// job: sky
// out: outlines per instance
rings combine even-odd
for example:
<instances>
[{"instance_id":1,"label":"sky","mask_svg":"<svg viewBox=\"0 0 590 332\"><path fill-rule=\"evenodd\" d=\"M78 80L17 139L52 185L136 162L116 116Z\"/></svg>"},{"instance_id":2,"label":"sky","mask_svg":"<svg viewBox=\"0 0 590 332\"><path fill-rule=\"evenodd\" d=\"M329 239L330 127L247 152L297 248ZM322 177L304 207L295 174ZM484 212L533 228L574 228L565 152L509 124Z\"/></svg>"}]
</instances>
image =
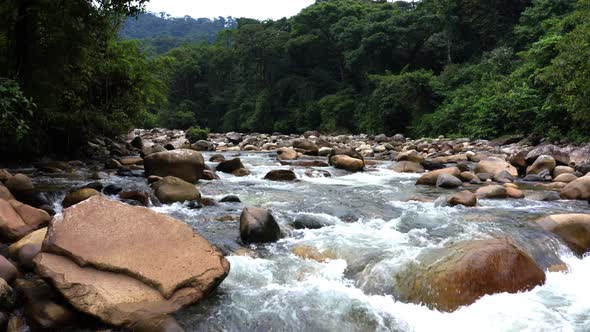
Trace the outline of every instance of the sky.
<instances>
[{"instance_id":1,"label":"sky","mask_svg":"<svg viewBox=\"0 0 590 332\"><path fill-rule=\"evenodd\" d=\"M232 16L237 18L242 17L255 18L260 20L269 19L278 19L284 17L289 17L297 14L304 8L314 3L316 0L150 0L147 5L147 10L153 12L166 12L174 16L183 16L188 15L195 18L204 17L212 18L221 16L225 17Z\"/></svg>"}]
</instances>

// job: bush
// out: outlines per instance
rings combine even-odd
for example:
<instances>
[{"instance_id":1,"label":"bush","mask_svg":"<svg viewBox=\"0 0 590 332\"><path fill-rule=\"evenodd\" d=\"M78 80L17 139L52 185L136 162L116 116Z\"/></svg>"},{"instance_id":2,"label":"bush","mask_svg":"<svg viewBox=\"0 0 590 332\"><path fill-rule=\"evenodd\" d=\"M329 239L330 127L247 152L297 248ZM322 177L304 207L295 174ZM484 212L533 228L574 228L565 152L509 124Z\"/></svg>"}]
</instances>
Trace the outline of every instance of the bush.
<instances>
[{"instance_id":1,"label":"bush","mask_svg":"<svg viewBox=\"0 0 590 332\"><path fill-rule=\"evenodd\" d=\"M196 127L192 127L188 129L186 133L186 136L192 144L200 140L207 140L210 131L207 127L203 129L197 126Z\"/></svg>"},{"instance_id":2,"label":"bush","mask_svg":"<svg viewBox=\"0 0 590 332\"><path fill-rule=\"evenodd\" d=\"M11 145L20 143L29 132L30 128L30 123L33 117L33 110L37 107L30 98L26 97L16 82L12 80L4 78L0 78L0 142L3 146L0 149L5 148Z\"/></svg>"}]
</instances>

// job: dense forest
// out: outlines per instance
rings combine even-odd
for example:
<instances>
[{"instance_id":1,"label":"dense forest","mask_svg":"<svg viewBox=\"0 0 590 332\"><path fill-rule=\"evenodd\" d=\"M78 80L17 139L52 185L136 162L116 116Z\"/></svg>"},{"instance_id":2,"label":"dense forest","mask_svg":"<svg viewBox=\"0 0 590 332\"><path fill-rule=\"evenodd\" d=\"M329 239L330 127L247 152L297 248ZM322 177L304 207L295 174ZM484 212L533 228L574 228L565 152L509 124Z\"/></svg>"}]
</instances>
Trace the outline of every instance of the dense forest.
<instances>
[{"instance_id":1,"label":"dense forest","mask_svg":"<svg viewBox=\"0 0 590 332\"><path fill-rule=\"evenodd\" d=\"M17 145L36 152L70 149L92 134L113 135L135 126L143 127L162 126L178 128L201 127L216 131L299 132L315 128L327 133L402 133L412 136L446 135L491 138L510 133L538 133L551 138L586 140L590 134L590 0L425 0L417 2L395 2L360 0L320 0L292 18L264 21L242 18L233 23L217 19L206 24L230 27L219 32L215 40L184 42L162 54L154 50L142 51L145 40L166 36L160 32L174 28L161 25L163 19L178 23L189 19L158 18L151 34L148 27L124 25L127 17L139 14L145 1L104 0L40 1L5 0L0 6L0 53L0 137L4 148ZM125 36L138 37L140 41L123 40L119 35L122 27Z\"/></svg>"},{"instance_id":2,"label":"dense forest","mask_svg":"<svg viewBox=\"0 0 590 332\"><path fill-rule=\"evenodd\" d=\"M235 19L231 17L220 17L212 19L206 18L201 18L195 19L189 16L181 17L172 17L168 14L164 13L143 13L137 16L130 17L126 20L121 29L120 33L121 39L136 39L140 40L142 50L151 56L160 55L172 49L186 44L204 42L213 43L216 39L219 32L225 29L232 29L236 27L237 23Z\"/></svg>"}]
</instances>

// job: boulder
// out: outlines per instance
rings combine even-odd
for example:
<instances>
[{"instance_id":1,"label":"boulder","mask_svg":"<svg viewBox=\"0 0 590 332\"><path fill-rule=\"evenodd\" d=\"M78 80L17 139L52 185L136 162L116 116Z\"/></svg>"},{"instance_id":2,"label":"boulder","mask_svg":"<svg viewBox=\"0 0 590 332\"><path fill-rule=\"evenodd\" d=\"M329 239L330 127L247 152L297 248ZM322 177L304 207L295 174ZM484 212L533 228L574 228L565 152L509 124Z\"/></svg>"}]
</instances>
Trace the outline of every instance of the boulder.
<instances>
[{"instance_id":1,"label":"boulder","mask_svg":"<svg viewBox=\"0 0 590 332\"><path fill-rule=\"evenodd\" d=\"M456 188L462 185L462 181L456 177L452 175L442 173L444 174L440 174L437 178L436 186L442 188Z\"/></svg>"},{"instance_id":2,"label":"boulder","mask_svg":"<svg viewBox=\"0 0 590 332\"><path fill-rule=\"evenodd\" d=\"M123 201L133 201L138 203L143 206L148 207L150 203L150 195L148 192L140 191L125 191L119 193L119 198ZM129 202L133 205L139 205L132 202Z\"/></svg>"},{"instance_id":3,"label":"boulder","mask_svg":"<svg viewBox=\"0 0 590 332\"><path fill-rule=\"evenodd\" d=\"M317 155L319 151L319 149L317 145L310 140L308 139L297 139L293 141L292 145L295 150L299 150L303 153L309 155Z\"/></svg>"},{"instance_id":4,"label":"boulder","mask_svg":"<svg viewBox=\"0 0 590 332\"><path fill-rule=\"evenodd\" d=\"M220 179L219 175L217 175L217 173L211 170L206 169L206 170L203 171L203 174L202 179L205 180L209 181L218 180Z\"/></svg>"},{"instance_id":5,"label":"boulder","mask_svg":"<svg viewBox=\"0 0 590 332\"><path fill-rule=\"evenodd\" d=\"M298 156L296 151L294 149L290 148L281 148L277 150L277 159L280 160L293 160L297 159Z\"/></svg>"},{"instance_id":6,"label":"boulder","mask_svg":"<svg viewBox=\"0 0 590 332\"><path fill-rule=\"evenodd\" d=\"M336 257L332 251L328 250L321 252L314 247L307 245L296 245L292 250L293 254L301 258L305 259L314 260L318 262L324 262L332 259L336 259Z\"/></svg>"},{"instance_id":7,"label":"boulder","mask_svg":"<svg viewBox=\"0 0 590 332\"><path fill-rule=\"evenodd\" d=\"M483 296L504 292L513 293L530 290L536 286L544 284L545 280L545 273L530 256L510 241L506 239L486 239L460 242L444 248L427 250L423 252L416 258L417 263L411 263L406 270L396 275L397 286L400 300L423 304L442 311L452 312L462 306L470 305Z\"/></svg>"},{"instance_id":8,"label":"boulder","mask_svg":"<svg viewBox=\"0 0 590 332\"><path fill-rule=\"evenodd\" d=\"M559 175L553 179L554 182L558 182L569 183L574 181L578 179L579 178L575 175L570 173L564 173Z\"/></svg>"},{"instance_id":9,"label":"boulder","mask_svg":"<svg viewBox=\"0 0 590 332\"><path fill-rule=\"evenodd\" d=\"M52 218L46 211L27 205L15 200L10 200L9 202L12 206L15 211L17 212L27 225L31 226L34 229L36 229L43 225L47 224Z\"/></svg>"},{"instance_id":10,"label":"boulder","mask_svg":"<svg viewBox=\"0 0 590 332\"><path fill-rule=\"evenodd\" d=\"M245 168L239 168L231 172L231 174L237 177L242 177L247 176L251 174L249 170Z\"/></svg>"},{"instance_id":11,"label":"boulder","mask_svg":"<svg viewBox=\"0 0 590 332\"><path fill-rule=\"evenodd\" d=\"M13 176L8 170L4 169L0 169L0 182L4 182L9 179L9 178Z\"/></svg>"},{"instance_id":12,"label":"boulder","mask_svg":"<svg viewBox=\"0 0 590 332\"><path fill-rule=\"evenodd\" d=\"M193 183L199 180L202 176L205 165L203 157L200 152L188 149L179 149L169 151L154 153L147 156L144 159L145 172L146 176L155 175L162 177L171 176L177 177L189 182Z\"/></svg>"},{"instance_id":13,"label":"boulder","mask_svg":"<svg viewBox=\"0 0 590 332\"><path fill-rule=\"evenodd\" d=\"M0 199L9 200L13 200L14 198L14 197L10 191L0 182Z\"/></svg>"},{"instance_id":14,"label":"boulder","mask_svg":"<svg viewBox=\"0 0 590 332\"><path fill-rule=\"evenodd\" d=\"M185 331L178 323L174 318L168 315L156 317L143 320L134 324L130 327L131 331L136 332L183 332Z\"/></svg>"},{"instance_id":15,"label":"boulder","mask_svg":"<svg viewBox=\"0 0 590 332\"><path fill-rule=\"evenodd\" d=\"M574 168L567 166L556 166L553 171L553 177L555 178L562 174L571 174L575 173L575 172Z\"/></svg>"},{"instance_id":16,"label":"boulder","mask_svg":"<svg viewBox=\"0 0 590 332\"><path fill-rule=\"evenodd\" d=\"M166 204L170 204L175 202L194 201L199 201L201 197L201 194L194 184L188 182L176 177L168 176L161 180L152 184L151 187L154 191L155 195L160 202Z\"/></svg>"},{"instance_id":17,"label":"boulder","mask_svg":"<svg viewBox=\"0 0 590 332\"><path fill-rule=\"evenodd\" d=\"M518 172L516 168L506 161L496 157L489 157L480 161L476 166L474 170L475 173L484 173L491 174L492 176L500 173L506 170L511 176L516 177L518 176Z\"/></svg>"},{"instance_id":18,"label":"boulder","mask_svg":"<svg viewBox=\"0 0 590 332\"><path fill-rule=\"evenodd\" d=\"M231 173L236 170L241 168L245 168L240 159L241 158L234 158L234 159L222 161L217 165L216 170L222 172L227 173Z\"/></svg>"},{"instance_id":19,"label":"boulder","mask_svg":"<svg viewBox=\"0 0 590 332\"><path fill-rule=\"evenodd\" d=\"M323 227L330 226L334 225L334 222L328 219L318 216L311 214L298 214L291 224L292 227L296 229L318 229Z\"/></svg>"},{"instance_id":20,"label":"boulder","mask_svg":"<svg viewBox=\"0 0 590 332\"><path fill-rule=\"evenodd\" d=\"M63 208L67 208L74 205L79 203L89 198L100 194L97 190L89 188L85 188L70 193L66 196L62 202Z\"/></svg>"},{"instance_id":21,"label":"boulder","mask_svg":"<svg viewBox=\"0 0 590 332\"><path fill-rule=\"evenodd\" d=\"M220 202L231 203L241 203L241 201L238 196L234 195L230 195L223 197L220 201Z\"/></svg>"},{"instance_id":22,"label":"boulder","mask_svg":"<svg viewBox=\"0 0 590 332\"><path fill-rule=\"evenodd\" d=\"M143 320L168 314L202 299L220 284L229 271L229 264L220 252L183 222L142 207L135 207L110 200L103 196L96 196L65 210L49 227L42 251L35 259L36 269L41 276L46 279L78 310L96 317L111 325L128 327Z\"/></svg>"},{"instance_id":23,"label":"boulder","mask_svg":"<svg viewBox=\"0 0 590 332\"><path fill-rule=\"evenodd\" d=\"M525 198L525 194L520 190L516 188L510 187L505 187L506 189L506 193L509 198L520 199L521 199Z\"/></svg>"},{"instance_id":24,"label":"boulder","mask_svg":"<svg viewBox=\"0 0 590 332\"><path fill-rule=\"evenodd\" d=\"M0 280L4 280L8 283L10 284L11 283L16 279L18 275L18 271L16 267L7 259L3 256L0 255ZM0 311L2 311L1 308Z\"/></svg>"},{"instance_id":25,"label":"boulder","mask_svg":"<svg viewBox=\"0 0 590 332\"><path fill-rule=\"evenodd\" d=\"M239 144L243 139L241 134L234 132L230 132L226 134L226 137L229 142L235 144Z\"/></svg>"},{"instance_id":26,"label":"boulder","mask_svg":"<svg viewBox=\"0 0 590 332\"><path fill-rule=\"evenodd\" d=\"M253 207L248 207L243 210L240 219L240 236L243 242L248 243L261 243L277 241L281 236L281 231L275 219L269 211L265 209Z\"/></svg>"},{"instance_id":27,"label":"boulder","mask_svg":"<svg viewBox=\"0 0 590 332\"><path fill-rule=\"evenodd\" d=\"M215 151L215 145L212 143L206 140L200 140L190 145L190 147L192 150L199 151Z\"/></svg>"},{"instance_id":28,"label":"boulder","mask_svg":"<svg viewBox=\"0 0 590 332\"><path fill-rule=\"evenodd\" d=\"M498 199L507 198L508 194L506 188L500 185L490 185L479 188L476 192L476 196L479 198L488 199Z\"/></svg>"},{"instance_id":29,"label":"boulder","mask_svg":"<svg viewBox=\"0 0 590 332\"><path fill-rule=\"evenodd\" d=\"M448 204L451 206L461 205L469 207L473 207L477 205L477 196L473 193L471 191L465 190L454 195L448 200Z\"/></svg>"},{"instance_id":30,"label":"boulder","mask_svg":"<svg viewBox=\"0 0 590 332\"><path fill-rule=\"evenodd\" d=\"M475 183L473 184L481 183L481 181L477 175L471 172L465 171L466 172L461 172L459 178L464 182Z\"/></svg>"},{"instance_id":31,"label":"boulder","mask_svg":"<svg viewBox=\"0 0 590 332\"><path fill-rule=\"evenodd\" d=\"M114 184L109 184L103 188L103 193L106 195L116 195L123 191L123 189L121 186Z\"/></svg>"},{"instance_id":32,"label":"boulder","mask_svg":"<svg viewBox=\"0 0 590 332\"><path fill-rule=\"evenodd\" d=\"M431 171L423 175L417 180L416 185L428 185L435 186L437 182L438 178L441 174L447 174L451 175L455 177L459 177L461 172L457 167L450 167L441 169Z\"/></svg>"},{"instance_id":33,"label":"boulder","mask_svg":"<svg viewBox=\"0 0 590 332\"><path fill-rule=\"evenodd\" d=\"M364 166L364 161L360 159L354 158L347 155L335 155L330 158L330 164L336 168L343 169L352 172L357 172L363 170Z\"/></svg>"},{"instance_id":34,"label":"boulder","mask_svg":"<svg viewBox=\"0 0 590 332\"><path fill-rule=\"evenodd\" d=\"M290 170L271 170L265 175L264 179L274 181L293 181L297 179L297 177L294 171Z\"/></svg>"},{"instance_id":35,"label":"boulder","mask_svg":"<svg viewBox=\"0 0 590 332\"><path fill-rule=\"evenodd\" d=\"M0 240L10 242L16 241L23 237L38 227L35 224L29 225L19 214L14 208L12 204L8 201L0 199Z\"/></svg>"},{"instance_id":36,"label":"boulder","mask_svg":"<svg viewBox=\"0 0 590 332\"><path fill-rule=\"evenodd\" d=\"M582 255L590 251L590 214L560 214L556 215L552 215L538 219L536 222L544 229L557 234L577 255Z\"/></svg>"},{"instance_id":37,"label":"boulder","mask_svg":"<svg viewBox=\"0 0 590 332\"><path fill-rule=\"evenodd\" d=\"M13 293L13 289L9 285L5 279L0 278L0 312L10 312L14 309L15 303ZM5 322L0 321L0 328L3 328Z\"/></svg>"},{"instance_id":38,"label":"boulder","mask_svg":"<svg viewBox=\"0 0 590 332\"><path fill-rule=\"evenodd\" d=\"M399 153L396 157L396 161L409 161L417 163L420 163L424 161L424 157L415 150L410 150Z\"/></svg>"},{"instance_id":39,"label":"boulder","mask_svg":"<svg viewBox=\"0 0 590 332\"><path fill-rule=\"evenodd\" d=\"M392 170L399 173L424 173L425 171L424 167L423 167L418 163L410 161L400 161L393 165L393 166Z\"/></svg>"},{"instance_id":40,"label":"boulder","mask_svg":"<svg viewBox=\"0 0 590 332\"><path fill-rule=\"evenodd\" d=\"M209 159L210 162L215 162L219 163L220 162L225 161L225 157L221 154L213 154Z\"/></svg>"},{"instance_id":41,"label":"boulder","mask_svg":"<svg viewBox=\"0 0 590 332\"><path fill-rule=\"evenodd\" d=\"M585 176L577 179L567 184L561 191L560 195L562 199L579 200L590 200L590 177Z\"/></svg>"},{"instance_id":42,"label":"boulder","mask_svg":"<svg viewBox=\"0 0 590 332\"><path fill-rule=\"evenodd\" d=\"M315 130L310 130L312 131L305 131L303 134L304 137L307 138L312 137L310 136L320 137L321 133L319 131Z\"/></svg>"},{"instance_id":43,"label":"boulder","mask_svg":"<svg viewBox=\"0 0 590 332\"><path fill-rule=\"evenodd\" d=\"M32 180L27 176L23 174L16 174L6 180L5 185L10 191L10 192L14 194L19 193L26 192L34 190L34 186Z\"/></svg>"},{"instance_id":44,"label":"boulder","mask_svg":"<svg viewBox=\"0 0 590 332\"><path fill-rule=\"evenodd\" d=\"M18 241L10 245L8 249L9 256L17 260L19 256L19 251L26 245L31 245L38 246L40 249L47 232L47 226L30 233Z\"/></svg>"},{"instance_id":45,"label":"boulder","mask_svg":"<svg viewBox=\"0 0 590 332\"><path fill-rule=\"evenodd\" d=\"M514 178L509 172L505 171L501 171L501 172L496 174L493 176L493 180L500 183L512 183L514 180Z\"/></svg>"},{"instance_id":46,"label":"boulder","mask_svg":"<svg viewBox=\"0 0 590 332\"><path fill-rule=\"evenodd\" d=\"M136 136L131 140L130 145L135 148L140 150L144 148L144 143L141 137L140 136Z\"/></svg>"},{"instance_id":47,"label":"boulder","mask_svg":"<svg viewBox=\"0 0 590 332\"><path fill-rule=\"evenodd\" d=\"M586 164L590 164L590 145L587 145L587 146L577 149L572 150L569 155L570 159L570 161L569 165L574 166L578 166Z\"/></svg>"},{"instance_id":48,"label":"boulder","mask_svg":"<svg viewBox=\"0 0 590 332\"><path fill-rule=\"evenodd\" d=\"M539 174L543 172L543 171L547 171L551 174L555 168L556 166L556 162L554 158L550 156L546 155L540 155L534 162L532 165L527 168L527 175L530 174Z\"/></svg>"},{"instance_id":49,"label":"boulder","mask_svg":"<svg viewBox=\"0 0 590 332\"><path fill-rule=\"evenodd\" d=\"M570 160L569 155L566 151L556 146L551 144L542 145L535 148L528 153L525 158L529 165L533 164L538 158L539 156L543 155L547 155L553 158L558 164L565 165L569 165Z\"/></svg>"}]
</instances>

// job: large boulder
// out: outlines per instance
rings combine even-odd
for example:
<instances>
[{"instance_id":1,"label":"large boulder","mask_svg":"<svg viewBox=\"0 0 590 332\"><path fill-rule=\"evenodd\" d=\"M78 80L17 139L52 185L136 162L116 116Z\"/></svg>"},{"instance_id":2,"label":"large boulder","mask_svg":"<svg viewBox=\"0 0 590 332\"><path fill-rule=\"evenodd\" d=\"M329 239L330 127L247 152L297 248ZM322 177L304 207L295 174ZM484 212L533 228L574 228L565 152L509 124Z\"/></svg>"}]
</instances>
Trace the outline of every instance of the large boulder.
<instances>
[{"instance_id":1,"label":"large boulder","mask_svg":"<svg viewBox=\"0 0 590 332\"><path fill-rule=\"evenodd\" d=\"M290 148L281 148L277 150L277 159L280 160L293 160L297 159L298 156L296 151L294 149Z\"/></svg>"},{"instance_id":2,"label":"large boulder","mask_svg":"<svg viewBox=\"0 0 590 332\"><path fill-rule=\"evenodd\" d=\"M188 149L176 149L176 150L154 153L149 155L144 158L144 164L146 176L154 175L162 177L170 176L174 176L193 183L199 180L202 176L205 165L203 157L200 152Z\"/></svg>"},{"instance_id":3,"label":"large boulder","mask_svg":"<svg viewBox=\"0 0 590 332\"><path fill-rule=\"evenodd\" d=\"M419 153L415 150L409 150L400 153L396 156L396 160L399 161L409 161L417 163L420 163L424 161L424 157Z\"/></svg>"},{"instance_id":4,"label":"large boulder","mask_svg":"<svg viewBox=\"0 0 590 332\"><path fill-rule=\"evenodd\" d=\"M16 278L18 274L18 271L16 267L7 259L3 256L0 255L0 279L2 279L9 283L9 284L13 282ZM0 311L2 311L2 308L0 308Z\"/></svg>"},{"instance_id":5,"label":"large boulder","mask_svg":"<svg viewBox=\"0 0 590 332\"><path fill-rule=\"evenodd\" d=\"M168 176L161 180L152 184L151 186L155 195L161 203L170 204L175 202L194 201L199 201L201 197L201 194L194 184L188 182L176 177Z\"/></svg>"},{"instance_id":6,"label":"large boulder","mask_svg":"<svg viewBox=\"0 0 590 332\"><path fill-rule=\"evenodd\" d=\"M568 152L554 145L550 144L545 144L547 145L542 145L535 148L528 153L525 158L529 165L533 164L538 157L542 155L547 155L553 157L558 164L565 165L569 165L570 159Z\"/></svg>"},{"instance_id":7,"label":"large boulder","mask_svg":"<svg viewBox=\"0 0 590 332\"><path fill-rule=\"evenodd\" d=\"M261 243L277 241L281 236L281 231L275 219L269 211L265 209L253 207L244 208L240 217L240 238L246 243Z\"/></svg>"},{"instance_id":8,"label":"large boulder","mask_svg":"<svg viewBox=\"0 0 590 332\"><path fill-rule=\"evenodd\" d=\"M168 314L202 299L220 284L229 271L229 264L220 252L187 225L173 218L142 207L136 207L110 200L103 196L96 196L65 210L49 227L42 251L35 259L36 269L41 276L46 279L78 310L96 317L112 325L128 327L143 320Z\"/></svg>"},{"instance_id":9,"label":"large boulder","mask_svg":"<svg viewBox=\"0 0 590 332\"><path fill-rule=\"evenodd\" d=\"M544 229L557 234L575 253L582 255L590 251L590 214L560 214L556 215L551 215L537 220L536 222Z\"/></svg>"},{"instance_id":10,"label":"large boulder","mask_svg":"<svg viewBox=\"0 0 590 332\"><path fill-rule=\"evenodd\" d=\"M74 205L79 203L89 198L100 194L97 190L90 188L84 188L72 192L67 195L66 196L62 202L63 208L67 208Z\"/></svg>"},{"instance_id":11,"label":"large boulder","mask_svg":"<svg viewBox=\"0 0 590 332\"><path fill-rule=\"evenodd\" d=\"M244 165L242 163L240 158L234 158L230 160L226 160L221 162L217 165L216 170L222 172L227 173L231 173L239 169L245 169Z\"/></svg>"},{"instance_id":12,"label":"large boulder","mask_svg":"<svg viewBox=\"0 0 590 332\"><path fill-rule=\"evenodd\" d=\"M425 170L423 166L422 166L418 163L410 161L400 161L393 165L393 166L392 170L399 173L424 173Z\"/></svg>"},{"instance_id":13,"label":"large boulder","mask_svg":"<svg viewBox=\"0 0 590 332\"><path fill-rule=\"evenodd\" d=\"M38 228L43 224L48 222L51 218L46 212L15 201L7 201L0 198L0 240L10 242L17 241L29 233Z\"/></svg>"},{"instance_id":14,"label":"large boulder","mask_svg":"<svg viewBox=\"0 0 590 332\"><path fill-rule=\"evenodd\" d=\"M330 158L330 164L336 168L343 169L352 172L357 172L363 170L365 165L363 160L351 157L347 155L335 155Z\"/></svg>"},{"instance_id":15,"label":"large boulder","mask_svg":"<svg viewBox=\"0 0 590 332\"><path fill-rule=\"evenodd\" d=\"M298 150L305 154L310 155L317 155L319 151L319 149L317 145L310 140L308 139L297 139L293 141L292 145L295 150Z\"/></svg>"},{"instance_id":16,"label":"large boulder","mask_svg":"<svg viewBox=\"0 0 590 332\"><path fill-rule=\"evenodd\" d=\"M292 170L284 170L281 169L277 170L272 170L267 173L264 178L264 179L274 181L293 181L297 179L297 177L294 171Z\"/></svg>"},{"instance_id":17,"label":"large boulder","mask_svg":"<svg viewBox=\"0 0 590 332\"><path fill-rule=\"evenodd\" d=\"M575 175L570 173L564 173L557 176L553 179L554 182L558 182L569 183L574 181L578 179L579 178Z\"/></svg>"},{"instance_id":18,"label":"large boulder","mask_svg":"<svg viewBox=\"0 0 590 332\"><path fill-rule=\"evenodd\" d=\"M507 239L489 239L460 242L445 248L428 250L420 254L417 258L417 263L412 263L407 269L396 276L397 286L400 291L399 296L401 300L416 303L422 303L442 311L452 312L462 306L470 305L483 296L493 294L505 292L512 293L529 290L545 283L545 273L530 256Z\"/></svg>"},{"instance_id":19,"label":"large boulder","mask_svg":"<svg viewBox=\"0 0 590 332\"><path fill-rule=\"evenodd\" d=\"M506 198L508 197L508 193L505 187L504 187L500 185L490 185L479 188L476 192L476 196L479 198L490 199L499 199Z\"/></svg>"},{"instance_id":20,"label":"large boulder","mask_svg":"<svg viewBox=\"0 0 590 332\"><path fill-rule=\"evenodd\" d=\"M569 155L570 159L570 165L579 166L579 165L588 164L590 163L590 145L571 151Z\"/></svg>"},{"instance_id":21,"label":"large boulder","mask_svg":"<svg viewBox=\"0 0 590 332\"><path fill-rule=\"evenodd\" d=\"M473 193L471 191L465 190L458 193L457 193L448 199L448 204L451 206L461 205L469 207L473 207L477 205L477 196Z\"/></svg>"},{"instance_id":22,"label":"large boulder","mask_svg":"<svg viewBox=\"0 0 590 332\"><path fill-rule=\"evenodd\" d=\"M6 180L5 185L13 194L32 191L34 187L32 180L27 176L23 174L16 174Z\"/></svg>"},{"instance_id":23,"label":"large boulder","mask_svg":"<svg viewBox=\"0 0 590 332\"><path fill-rule=\"evenodd\" d=\"M436 186L440 188L456 188L462 185L462 181L458 178L452 175L448 174L440 174L437 179Z\"/></svg>"},{"instance_id":24,"label":"large boulder","mask_svg":"<svg viewBox=\"0 0 590 332\"><path fill-rule=\"evenodd\" d=\"M492 176L500 173L506 170L511 176L516 177L518 176L518 170L513 166L509 163L502 159L495 157L489 157L480 161L476 166L473 173L484 173L491 174Z\"/></svg>"},{"instance_id":25,"label":"large boulder","mask_svg":"<svg viewBox=\"0 0 590 332\"><path fill-rule=\"evenodd\" d=\"M548 155L540 155L534 162L532 165L527 168L527 174L539 174L543 172L543 171L547 171L551 174L556 167L556 162L554 158Z\"/></svg>"},{"instance_id":26,"label":"large boulder","mask_svg":"<svg viewBox=\"0 0 590 332\"><path fill-rule=\"evenodd\" d=\"M441 169L431 171L423 175L417 180L416 185L426 185L435 186L437 182L438 178L441 174L447 174L451 175L455 177L459 177L461 173L457 167L450 167Z\"/></svg>"},{"instance_id":27,"label":"large boulder","mask_svg":"<svg viewBox=\"0 0 590 332\"><path fill-rule=\"evenodd\" d=\"M562 199L581 200L590 200L590 176L584 176L568 183L561 191L560 195Z\"/></svg>"}]
</instances>

